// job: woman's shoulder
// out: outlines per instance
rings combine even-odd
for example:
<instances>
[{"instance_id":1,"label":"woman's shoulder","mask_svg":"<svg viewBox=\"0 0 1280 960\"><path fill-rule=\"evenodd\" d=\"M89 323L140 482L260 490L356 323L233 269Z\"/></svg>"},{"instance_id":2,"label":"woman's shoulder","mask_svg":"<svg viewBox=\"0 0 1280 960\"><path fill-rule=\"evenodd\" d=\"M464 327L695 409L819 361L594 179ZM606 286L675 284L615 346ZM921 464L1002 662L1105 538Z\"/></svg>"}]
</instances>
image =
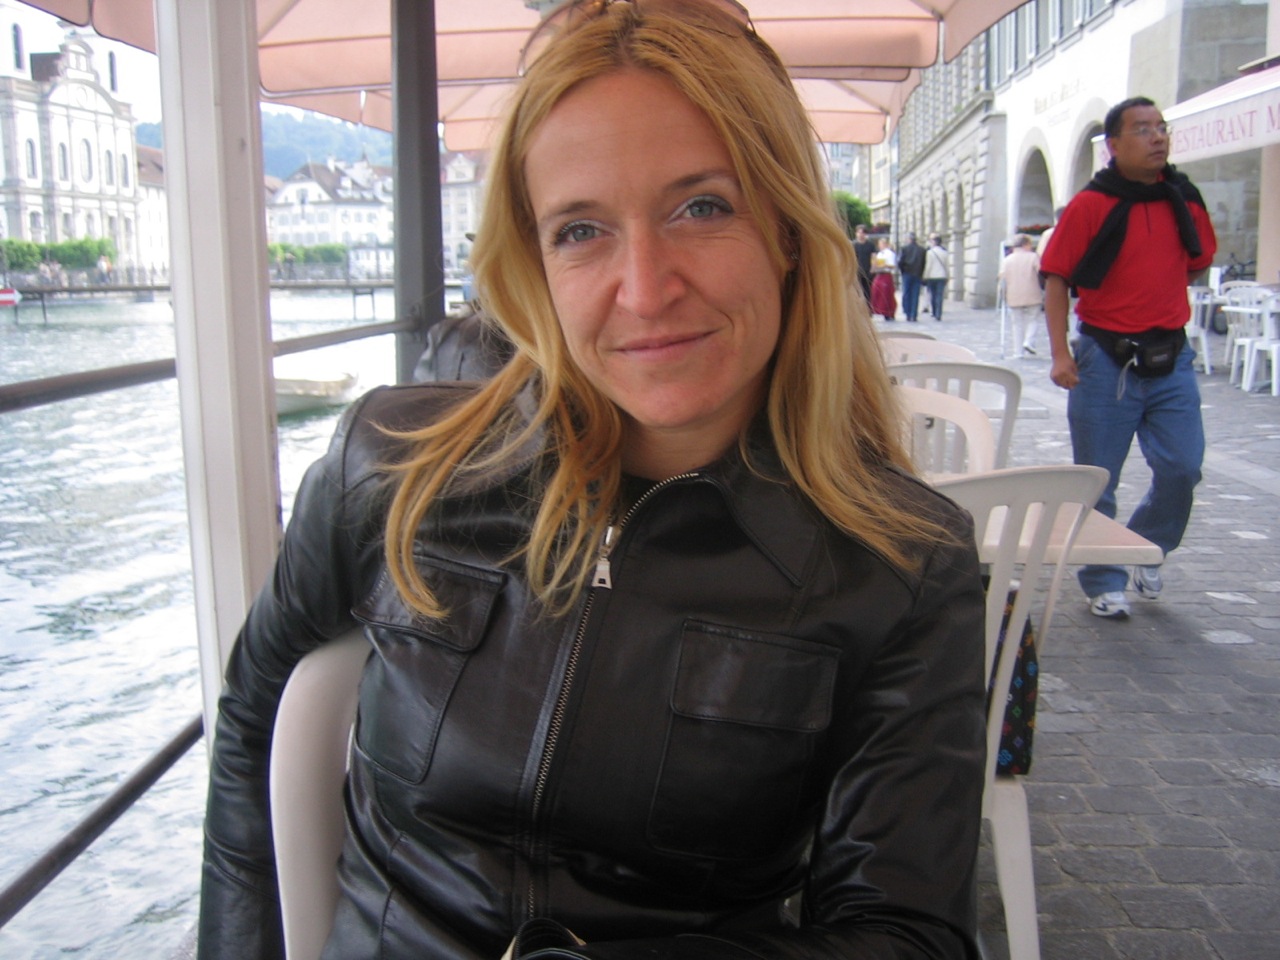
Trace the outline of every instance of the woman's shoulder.
<instances>
[{"instance_id":1,"label":"woman's shoulder","mask_svg":"<svg viewBox=\"0 0 1280 960\"><path fill-rule=\"evenodd\" d=\"M371 474L402 458L410 442L403 435L436 421L448 411L473 395L481 385L474 383L449 381L377 387L365 394L351 405L343 415L330 446L330 456L339 456L345 464L349 482L357 478L352 474Z\"/></svg>"},{"instance_id":2,"label":"woman's shoulder","mask_svg":"<svg viewBox=\"0 0 1280 960\"><path fill-rule=\"evenodd\" d=\"M375 388L355 403L345 414L330 447L330 456L342 459L345 482L348 487L374 476L387 474L389 466L411 460L419 449L421 430L439 421L486 389L486 382L438 381ZM493 425L478 442L496 455L492 463L480 471L453 478L459 483L450 485L450 492L465 495L510 479L542 453L542 431L520 432L533 416L532 403L527 393L521 393L511 401L510 416ZM514 445L506 446L511 437L521 437Z\"/></svg>"},{"instance_id":3,"label":"woman's shoulder","mask_svg":"<svg viewBox=\"0 0 1280 960\"><path fill-rule=\"evenodd\" d=\"M369 428L376 427L385 432L410 430L430 422L477 393L483 384L467 381L437 381L377 387L367 393L354 404L350 412L353 427Z\"/></svg>"}]
</instances>

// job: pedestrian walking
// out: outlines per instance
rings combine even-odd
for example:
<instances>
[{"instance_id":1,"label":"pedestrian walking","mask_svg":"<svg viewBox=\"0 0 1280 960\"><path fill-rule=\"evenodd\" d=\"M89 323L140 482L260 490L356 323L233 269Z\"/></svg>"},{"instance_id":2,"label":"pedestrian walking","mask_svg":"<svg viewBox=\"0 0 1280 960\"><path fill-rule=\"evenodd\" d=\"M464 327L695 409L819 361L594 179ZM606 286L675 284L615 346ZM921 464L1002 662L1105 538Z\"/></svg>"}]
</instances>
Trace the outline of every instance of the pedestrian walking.
<instances>
[{"instance_id":1,"label":"pedestrian walking","mask_svg":"<svg viewBox=\"0 0 1280 960\"><path fill-rule=\"evenodd\" d=\"M922 276L930 297L930 311L936 320L942 321L943 302L949 273L947 261L948 253L939 235L935 234L930 237L930 245L926 251L925 263Z\"/></svg>"},{"instance_id":2,"label":"pedestrian walking","mask_svg":"<svg viewBox=\"0 0 1280 960\"><path fill-rule=\"evenodd\" d=\"M1166 556L1179 545L1189 520L1195 486L1199 482L1205 446L1198 385L1184 329L1190 315L1186 286L1198 282L1212 262L1218 242L1201 196L1189 179L1168 163L1170 132L1153 100L1137 96L1115 105L1105 117L1104 131L1112 159L1068 205L1045 252L1041 268L1046 276L1046 313L1052 356L1051 378L1056 385L1069 390L1068 417L1075 463L1101 465L1110 471L1110 481L1096 505L1103 514L1115 517L1117 484L1135 433L1152 472L1152 483L1128 522L1128 527L1160 546ZM1082 568L1078 575L1093 614L1106 618L1126 618L1131 610L1125 591L1131 577L1124 567L1091 565ZM1131 584L1139 596L1154 600L1164 587L1161 566L1134 567ZM1073 353L1068 343L1068 288L1076 289L1080 336Z\"/></svg>"},{"instance_id":3,"label":"pedestrian walking","mask_svg":"<svg viewBox=\"0 0 1280 960\"><path fill-rule=\"evenodd\" d=\"M901 291L902 307L905 319L909 322L916 322L918 318L919 299L926 255L925 248L918 243L915 232L907 232L907 241L899 251L898 260L898 267L901 279Z\"/></svg>"},{"instance_id":4,"label":"pedestrian walking","mask_svg":"<svg viewBox=\"0 0 1280 960\"><path fill-rule=\"evenodd\" d=\"M1003 259L999 272L1005 302L1013 321L1013 334L1010 347L1013 356L1019 356L1019 343L1023 354L1035 356L1034 342L1043 302L1043 291L1039 275L1040 259L1034 250L1031 238L1023 233L1015 237L1012 251Z\"/></svg>"},{"instance_id":5,"label":"pedestrian walking","mask_svg":"<svg viewBox=\"0 0 1280 960\"><path fill-rule=\"evenodd\" d=\"M869 239L865 225L856 225L853 246L858 268L858 279L865 300L869 305L871 301L872 269L872 259L876 251L876 243Z\"/></svg>"},{"instance_id":6,"label":"pedestrian walking","mask_svg":"<svg viewBox=\"0 0 1280 960\"><path fill-rule=\"evenodd\" d=\"M896 254L889 239L882 236L878 242L878 249L872 260L871 308L873 315L883 316L886 321L894 322L897 309L896 291L894 276L897 264Z\"/></svg>"}]
</instances>

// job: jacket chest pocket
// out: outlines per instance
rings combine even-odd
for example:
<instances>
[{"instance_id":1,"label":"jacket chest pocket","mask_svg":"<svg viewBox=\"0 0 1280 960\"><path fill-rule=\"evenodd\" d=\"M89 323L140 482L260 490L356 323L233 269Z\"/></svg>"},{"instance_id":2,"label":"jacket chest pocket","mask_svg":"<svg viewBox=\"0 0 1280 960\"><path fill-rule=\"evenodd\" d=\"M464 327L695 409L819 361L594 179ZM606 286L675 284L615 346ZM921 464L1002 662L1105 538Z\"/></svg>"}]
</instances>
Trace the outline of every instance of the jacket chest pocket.
<instances>
[{"instance_id":1,"label":"jacket chest pocket","mask_svg":"<svg viewBox=\"0 0 1280 960\"><path fill-rule=\"evenodd\" d=\"M406 782L420 783L427 775L444 714L462 669L484 638L505 579L501 572L470 567L440 559L417 557L418 568L449 615L442 619L425 618L406 607L385 572L374 592L353 610L357 618L370 626L375 649L361 682L355 747L375 765Z\"/></svg>"},{"instance_id":2,"label":"jacket chest pocket","mask_svg":"<svg viewBox=\"0 0 1280 960\"><path fill-rule=\"evenodd\" d=\"M776 635L754 633L692 621L684 625L664 756L649 822L649 840L664 850L714 858L741 859L766 855L794 834L810 763L820 735L828 728L840 651L824 644Z\"/></svg>"}]
</instances>

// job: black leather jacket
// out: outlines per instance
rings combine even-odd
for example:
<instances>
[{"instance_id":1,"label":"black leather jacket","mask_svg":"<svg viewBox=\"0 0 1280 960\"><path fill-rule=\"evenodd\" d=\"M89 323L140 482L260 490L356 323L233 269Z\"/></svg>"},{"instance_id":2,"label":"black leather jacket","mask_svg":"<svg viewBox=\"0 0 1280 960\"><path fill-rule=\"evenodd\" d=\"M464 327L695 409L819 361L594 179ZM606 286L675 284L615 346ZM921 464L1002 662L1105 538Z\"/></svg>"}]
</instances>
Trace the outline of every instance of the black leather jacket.
<instances>
[{"instance_id":1,"label":"black leather jacket","mask_svg":"<svg viewBox=\"0 0 1280 960\"><path fill-rule=\"evenodd\" d=\"M346 417L327 454L304 479L273 578L256 601L230 659L214 749L200 925L200 957L239 960L282 956L266 797L266 747L278 698L294 662L311 649L363 621L375 647L364 674L348 790L348 831L340 872L344 895L325 957L497 960L523 920L552 916L588 942L572 956L599 958L976 958L974 872L983 784L983 601L969 517L943 497L905 475L896 486L905 504L954 530L957 542L920 550L918 571L907 575L828 523L784 481L768 447L753 452L754 472L737 454L652 489L631 510L603 567L612 584L592 588L569 616L551 616L530 594L518 565L505 560L527 535L534 457L457 495L421 532L420 567L451 615L434 622L409 613L386 577L381 550L388 485L379 466L395 458L395 444L370 424L420 425L471 387L431 384L375 390Z\"/></svg>"}]
</instances>

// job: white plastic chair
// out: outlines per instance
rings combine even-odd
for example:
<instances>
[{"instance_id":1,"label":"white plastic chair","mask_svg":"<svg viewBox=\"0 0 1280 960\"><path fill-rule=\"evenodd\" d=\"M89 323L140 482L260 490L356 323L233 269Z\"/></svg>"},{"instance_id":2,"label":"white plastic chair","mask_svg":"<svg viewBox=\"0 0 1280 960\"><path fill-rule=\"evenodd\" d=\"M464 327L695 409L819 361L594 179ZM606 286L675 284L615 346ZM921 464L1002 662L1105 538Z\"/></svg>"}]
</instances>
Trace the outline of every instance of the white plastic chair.
<instances>
[{"instance_id":1,"label":"white plastic chair","mask_svg":"<svg viewBox=\"0 0 1280 960\"><path fill-rule=\"evenodd\" d=\"M895 389L906 417L907 438L916 469L926 478L959 473L985 472L994 469L996 450L995 434L989 417L975 404L968 400L935 390L899 385Z\"/></svg>"},{"instance_id":2,"label":"white plastic chair","mask_svg":"<svg viewBox=\"0 0 1280 960\"><path fill-rule=\"evenodd\" d=\"M1255 281L1228 281L1221 286L1226 303L1222 308L1228 326L1224 347L1224 362L1228 367L1230 384L1237 382L1237 372L1243 369L1250 339L1259 335L1260 329L1256 307L1270 296L1271 291L1261 287Z\"/></svg>"},{"instance_id":3,"label":"white plastic chair","mask_svg":"<svg viewBox=\"0 0 1280 960\"><path fill-rule=\"evenodd\" d=\"M1043 649L1070 548L1084 520L1107 482L1108 473L1100 467L1067 465L1017 468L943 480L935 485L973 515L978 543L988 573L985 619L986 663L994 695L988 698L987 733L987 773L982 815L990 824L997 879L1004 907L1010 960L1041 960L1028 808L1021 775L996 775L997 760L1005 716L1006 700L1023 631L1042 582L1046 588L1035 635L1037 651ZM1066 531L1052 563L1045 559L1052 532L1061 510L1067 513ZM1007 619L1004 613L1011 594L1015 599Z\"/></svg>"},{"instance_id":4,"label":"white plastic chair","mask_svg":"<svg viewBox=\"0 0 1280 960\"><path fill-rule=\"evenodd\" d=\"M1216 304L1214 290L1208 286L1191 285L1187 287L1190 309L1190 317L1185 329L1189 341L1193 342L1205 373L1211 375L1212 369L1208 335L1212 320L1212 313Z\"/></svg>"},{"instance_id":5,"label":"white plastic chair","mask_svg":"<svg viewBox=\"0 0 1280 960\"><path fill-rule=\"evenodd\" d=\"M1240 383L1244 392L1252 392L1255 388L1258 375L1264 364L1269 364L1272 396L1280 395L1277 390L1276 360L1280 350L1280 334L1277 330L1277 314L1280 310L1280 295L1273 294L1255 305L1259 311L1256 318L1258 325L1254 335L1248 338L1244 347L1245 358Z\"/></svg>"},{"instance_id":6,"label":"white plastic chair","mask_svg":"<svg viewBox=\"0 0 1280 960\"><path fill-rule=\"evenodd\" d=\"M977 358L973 351L961 345L945 341L915 337L882 336L880 340L885 362L891 364L919 361L963 361L976 362Z\"/></svg>"},{"instance_id":7,"label":"white plastic chair","mask_svg":"<svg viewBox=\"0 0 1280 960\"><path fill-rule=\"evenodd\" d=\"M345 832L343 793L352 728L357 710L359 681L371 647L361 631L354 631L309 653L294 668L281 699L272 736L269 778L271 818L287 960L317 960L328 938L340 894L336 870Z\"/></svg>"},{"instance_id":8,"label":"white plastic chair","mask_svg":"<svg viewBox=\"0 0 1280 960\"><path fill-rule=\"evenodd\" d=\"M993 467L998 470L1007 467L1013 429L1021 399L1022 379L1016 371L996 365L961 361L921 361L887 365L890 376L901 385L935 390L975 402L989 417L1000 421ZM991 403L990 394L993 388L1001 394L997 403Z\"/></svg>"}]
</instances>

